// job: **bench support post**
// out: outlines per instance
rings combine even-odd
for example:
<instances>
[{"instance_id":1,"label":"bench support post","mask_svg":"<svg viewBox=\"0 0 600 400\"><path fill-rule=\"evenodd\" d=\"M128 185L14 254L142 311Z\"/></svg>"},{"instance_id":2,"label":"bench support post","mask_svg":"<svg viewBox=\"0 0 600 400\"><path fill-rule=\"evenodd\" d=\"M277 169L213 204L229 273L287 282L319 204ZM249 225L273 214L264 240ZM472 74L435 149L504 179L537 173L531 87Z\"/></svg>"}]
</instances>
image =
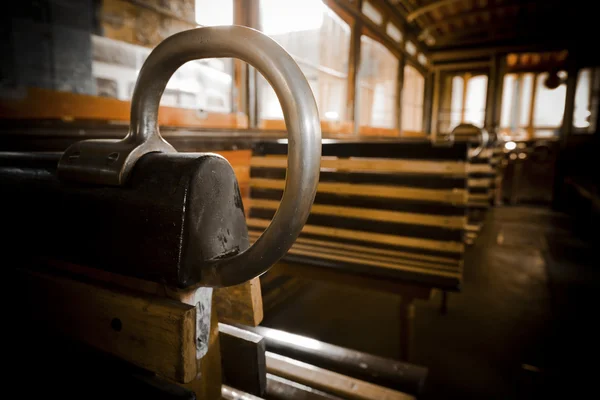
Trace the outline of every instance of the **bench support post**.
<instances>
[{"instance_id":1,"label":"bench support post","mask_svg":"<svg viewBox=\"0 0 600 400\"><path fill-rule=\"evenodd\" d=\"M414 314L413 297L402 296L400 302L400 360L408 361L410 356L410 344L412 336Z\"/></svg>"},{"instance_id":2,"label":"bench support post","mask_svg":"<svg viewBox=\"0 0 600 400\"><path fill-rule=\"evenodd\" d=\"M442 295L440 307L440 313L441 315L445 315L447 314L447 310L448 292L446 291L442 291Z\"/></svg>"}]
</instances>

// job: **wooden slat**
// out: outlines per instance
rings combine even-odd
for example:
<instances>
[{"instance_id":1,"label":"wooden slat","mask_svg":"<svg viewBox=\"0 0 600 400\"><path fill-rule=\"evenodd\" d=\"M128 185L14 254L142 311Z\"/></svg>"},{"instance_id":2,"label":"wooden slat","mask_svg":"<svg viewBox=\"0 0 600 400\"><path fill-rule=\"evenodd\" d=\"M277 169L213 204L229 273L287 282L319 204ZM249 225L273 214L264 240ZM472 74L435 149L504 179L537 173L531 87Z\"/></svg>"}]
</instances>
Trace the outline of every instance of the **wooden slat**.
<instances>
[{"instance_id":1,"label":"wooden slat","mask_svg":"<svg viewBox=\"0 0 600 400\"><path fill-rule=\"evenodd\" d=\"M472 179L468 179L468 186L469 188L482 187L487 187L491 186L493 180L490 178L470 178Z\"/></svg>"},{"instance_id":2,"label":"wooden slat","mask_svg":"<svg viewBox=\"0 0 600 400\"><path fill-rule=\"evenodd\" d=\"M127 122L130 118L131 102L118 99L36 88L30 88L25 96L21 98L0 99L0 117L10 119L57 119L69 121L76 120L94 120ZM158 122L160 126L210 128L248 128L247 116L239 113L231 114L208 113L202 117L196 110L172 107L163 106L159 107Z\"/></svg>"},{"instance_id":3,"label":"wooden slat","mask_svg":"<svg viewBox=\"0 0 600 400\"><path fill-rule=\"evenodd\" d=\"M430 268L416 267L396 262L394 263L378 261L372 258L359 258L352 256L346 256L322 253L317 254L312 250L303 250L293 247L288 252L291 254L307 257L319 258L319 259L364 265L377 268L383 268L391 270L402 271L418 274L436 276L461 280L461 270L456 270L454 271Z\"/></svg>"},{"instance_id":4,"label":"wooden slat","mask_svg":"<svg viewBox=\"0 0 600 400\"><path fill-rule=\"evenodd\" d=\"M340 256L346 259L352 259L356 263L360 263L371 260L389 264L396 264L401 265L401 270L405 267L415 267L454 272L461 269L460 263L456 260L449 264L439 263L435 263L426 261L410 259L400 259L379 254L357 252L340 249L331 246L327 247L316 245L309 245L296 242L288 252L291 254L311 254L315 258L330 258L336 256Z\"/></svg>"},{"instance_id":5,"label":"wooden slat","mask_svg":"<svg viewBox=\"0 0 600 400\"><path fill-rule=\"evenodd\" d=\"M22 270L17 271L17 282L11 282L27 291L26 299L32 306L30 317L38 323L67 336L141 367L181 383L191 382L196 376L196 312L195 307L171 300L104 287L97 284L86 283L63 277Z\"/></svg>"},{"instance_id":6,"label":"wooden slat","mask_svg":"<svg viewBox=\"0 0 600 400\"><path fill-rule=\"evenodd\" d=\"M451 176L464 176L467 170L466 163L462 162L416 160L382 159L370 158L363 158L341 159L326 157L322 157L321 162L321 169L331 169L339 171L390 173L400 173L425 174ZM252 167L286 168L287 164L287 157L270 155L262 157L253 157L251 163Z\"/></svg>"},{"instance_id":7,"label":"wooden slat","mask_svg":"<svg viewBox=\"0 0 600 400\"><path fill-rule=\"evenodd\" d=\"M263 320L263 309L260 282L259 277L239 285L223 288L218 288L214 290L214 300L219 321L227 323L238 323L252 326L256 326Z\"/></svg>"},{"instance_id":8,"label":"wooden slat","mask_svg":"<svg viewBox=\"0 0 600 400\"><path fill-rule=\"evenodd\" d=\"M336 237L379 243L401 246L418 248L457 253L464 253L464 247L460 242L440 241L425 239L405 237L392 235L358 231L337 228L317 226L305 225L302 232L312 234ZM248 226L254 228L266 228L271 221L251 218L247 220Z\"/></svg>"},{"instance_id":9,"label":"wooden slat","mask_svg":"<svg viewBox=\"0 0 600 400\"><path fill-rule=\"evenodd\" d=\"M493 173L494 171L491 165L487 164L468 164L468 165L467 169L469 174L476 173Z\"/></svg>"},{"instance_id":10,"label":"wooden slat","mask_svg":"<svg viewBox=\"0 0 600 400\"><path fill-rule=\"evenodd\" d=\"M327 370L305 363L285 357L267 351L266 355L267 367L267 371L272 374L278 376L336 395L346 399L365 400L370 400L374 399L383 400L413 400L413 396L356 379Z\"/></svg>"},{"instance_id":11,"label":"wooden slat","mask_svg":"<svg viewBox=\"0 0 600 400\"><path fill-rule=\"evenodd\" d=\"M476 193L474 194L470 193L468 197L469 201L469 205L470 204L473 202L481 202L488 201L491 199L491 195L488 193L480 194Z\"/></svg>"},{"instance_id":12,"label":"wooden slat","mask_svg":"<svg viewBox=\"0 0 600 400\"><path fill-rule=\"evenodd\" d=\"M305 244L319 246L325 248L343 249L360 252L366 256L379 255L377 254L393 257L406 258L418 260L423 260L448 264L453 263L458 263L458 260L450 258L416 253L404 252L393 250L385 249L335 242L329 242L313 239L301 237L297 238L295 243ZM250 230L249 235L251 240L254 241L259 237L260 232Z\"/></svg>"},{"instance_id":13,"label":"wooden slat","mask_svg":"<svg viewBox=\"0 0 600 400\"><path fill-rule=\"evenodd\" d=\"M317 191L323 193L330 193L340 195L349 195L397 199L418 200L440 202L452 204L466 204L467 200L467 191L462 189L442 190L412 188L408 187L360 184L325 182L319 182ZM250 183L250 188L272 189L283 190L285 186L285 180L274 180L263 178L251 178Z\"/></svg>"},{"instance_id":14,"label":"wooden slat","mask_svg":"<svg viewBox=\"0 0 600 400\"><path fill-rule=\"evenodd\" d=\"M425 268L435 270L444 270L453 272L459 270L460 268L459 264L449 265L437 263L432 263L423 261L407 260L400 260L389 257L369 254L369 255L330 248L325 248L317 246L309 246L295 243L290 251L294 255L293 251L300 252L304 254L309 253L318 258L323 254L323 258L336 256L340 256L346 259L351 259L358 263L362 263L363 260L371 260L389 264L398 264L403 267L412 267Z\"/></svg>"},{"instance_id":15,"label":"wooden slat","mask_svg":"<svg viewBox=\"0 0 600 400\"><path fill-rule=\"evenodd\" d=\"M219 332L223 377L224 383L232 386L254 395L261 396L265 393L266 387L266 369L265 354L266 344L263 337L255 333L230 325L218 323Z\"/></svg>"},{"instance_id":16,"label":"wooden slat","mask_svg":"<svg viewBox=\"0 0 600 400\"><path fill-rule=\"evenodd\" d=\"M361 208L313 204L311 213L335 216L387 222L393 222L452 228L463 228L467 221L467 217L457 216L445 216L425 215L416 213L412 213ZM254 207L274 210L278 208L280 202L273 200L269 200L250 198L248 201L250 207Z\"/></svg>"}]
</instances>

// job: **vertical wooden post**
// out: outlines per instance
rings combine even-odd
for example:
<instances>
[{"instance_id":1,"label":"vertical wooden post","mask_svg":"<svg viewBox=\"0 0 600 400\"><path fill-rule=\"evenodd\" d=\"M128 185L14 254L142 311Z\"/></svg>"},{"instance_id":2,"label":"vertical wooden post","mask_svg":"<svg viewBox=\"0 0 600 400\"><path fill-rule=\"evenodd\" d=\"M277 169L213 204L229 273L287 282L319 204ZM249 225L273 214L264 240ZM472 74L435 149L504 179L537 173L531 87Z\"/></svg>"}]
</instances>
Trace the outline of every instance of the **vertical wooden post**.
<instances>
[{"instance_id":1,"label":"vertical wooden post","mask_svg":"<svg viewBox=\"0 0 600 400\"><path fill-rule=\"evenodd\" d=\"M358 108L360 107L357 93L358 83L358 74L360 65L361 49L360 43L362 27L362 22L355 20L352 26L350 44L349 64L348 73L347 102L347 120L354 122L354 134L357 135L359 131L359 121Z\"/></svg>"},{"instance_id":2,"label":"vertical wooden post","mask_svg":"<svg viewBox=\"0 0 600 400\"><path fill-rule=\"evenodd\" d=\"M413 302L413 298L407 295L401 297L399 315L400 319L400 359L404 361L409 361L410 357L410 345L412 336L414 315Z\"/></svg>"},{"instance_id":3,"label":"vertical wooden post","mask_svg":"<svg viewBox=\"0 0 600 400\"><path fill-rule=\"evenodd\" d=\"M537 98L537 89L539 74L534 74L534 77L532 85L531 101L530 105L528 125L527 132L528 137L526 138L529 140L533 139L534 135L534 120L535 106ZM522 90L521 92L521 98L522 96Z\"/></svg>"},{"instance_id":4,"label":"vertical wooden post","mask_svg":"<svg viewBox=\"0 0 600 400\"><path fill-rule=\"evenodd\" d=\"M423 131L431 135L432 129L432 117L433 109L432 111L434 88L434 73L430 72L426 75L425 88L425 94L423 108Z\"/></svg>"},{"instance_id":5,"label":"vertical wooden post","mask_svg":"<svg viewBox=\"0 0 600 400\"><path fill-rule=\"evenodd\" d=\"M488 132L493 132L495 129L495 123L496 97L495 92L497 84L496 83L499 78L498 75L498 61L496 57L492 55L490 62L490 67L488 75L488 80L486 100L485 113L485 123L484 125Z\"/></svg>"},{"instance_id":6,"label":"vertical wooden post","mask_svg":"<svg viewBox=\"0 0 600 400\"><path fill-rule=\"evenodd\" d=\"M433 95L433 103L431 119L431 131L432 139L436 140L439 128L438 123L440 103L441 77L441 73L439 69L434 70Z\"/></svg>"},{"instance_id":7,"label":"vertical wooden post","mask_svg":"<svg viewBox=\"0 0 600 400\"><path fill-rule=\"evenodd\" d=\"M403 136L402 116L403 108L402 99L403 101L404 79L404 75L405 57L401 56L399 59L399 65L397 77L397 94L396 99L397 121L397 127L399 130L401 136Z\"/></svg>"},{"instance_id":8,"label":"vertical wooden post","mask_svg":"<svg viewBox=\"0 0 600 400\"><path fill-rule=\"evenodd\" d=\"M461 123L465 123L465 114L466 108L467 94L468 82L471 76L471 74L467 73L463 75L463 83L461 111L461 120L460 118Z\"/></svg>"}]
</instances>

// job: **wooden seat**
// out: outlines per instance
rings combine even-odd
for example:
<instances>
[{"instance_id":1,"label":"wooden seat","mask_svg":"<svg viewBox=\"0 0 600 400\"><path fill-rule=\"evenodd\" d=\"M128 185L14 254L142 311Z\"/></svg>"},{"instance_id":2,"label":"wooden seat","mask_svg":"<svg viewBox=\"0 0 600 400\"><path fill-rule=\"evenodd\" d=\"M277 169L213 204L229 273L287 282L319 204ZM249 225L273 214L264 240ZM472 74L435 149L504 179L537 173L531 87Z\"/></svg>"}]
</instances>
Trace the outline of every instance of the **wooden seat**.
<instances>
[{"instance_id":1,"label":"wooden seat","mask_svg":"<svg viewBox=\"0 0 600 400\"><path fill-rule=\"evenodd\" d=\"M335 269L382 278L387 278L448 290L458 290L462 277L463 240L467 222L466 211L467 197L466 180L467 176L466 145L460 144L450 148L434 147L423 140L402 142L335 143L324 144L319 187L311 213L300 237L284 259L287 263L298 263ZM256 240L273 216L282 193L285 178L286 144L269 142L258 145L251 161L250 200L248 221L250 240Z\"/></svg>"}]
</instances>

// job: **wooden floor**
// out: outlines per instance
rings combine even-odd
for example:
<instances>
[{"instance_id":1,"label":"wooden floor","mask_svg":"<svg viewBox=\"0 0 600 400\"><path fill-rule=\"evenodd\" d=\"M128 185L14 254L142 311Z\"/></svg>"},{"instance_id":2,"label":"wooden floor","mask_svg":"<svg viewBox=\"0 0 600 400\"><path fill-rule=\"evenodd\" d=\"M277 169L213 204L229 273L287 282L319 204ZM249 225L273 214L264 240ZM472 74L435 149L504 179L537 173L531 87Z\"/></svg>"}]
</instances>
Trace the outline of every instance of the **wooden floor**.
<instances>
[{"instance_id":1,"label":"wooden floor","mask_svg":"<svg viewBox=\"0 0 600 400\"><path fill-rule=\"evenodd\" d=\"M497 207L488 214L485 226L476 242L468 251L465 262L465 280L462 294L450 294L448 315L439 315L439 294L431 302L417 302L415 320L415 337L412 344L410 361L429 367L430 373L423 399L529 399L569 393L566 398L593 385L598 378L594 376L600 361L598 351L600 340L595 319L600 291L600 258L593 255L593 247L577 238L567 217L553 213L542 207ZM398 357L398 298L390 295L312 283L299 296L266 314L263 325L306 335L324 341L393 358Z\"/></svg>"}]
</instances>

